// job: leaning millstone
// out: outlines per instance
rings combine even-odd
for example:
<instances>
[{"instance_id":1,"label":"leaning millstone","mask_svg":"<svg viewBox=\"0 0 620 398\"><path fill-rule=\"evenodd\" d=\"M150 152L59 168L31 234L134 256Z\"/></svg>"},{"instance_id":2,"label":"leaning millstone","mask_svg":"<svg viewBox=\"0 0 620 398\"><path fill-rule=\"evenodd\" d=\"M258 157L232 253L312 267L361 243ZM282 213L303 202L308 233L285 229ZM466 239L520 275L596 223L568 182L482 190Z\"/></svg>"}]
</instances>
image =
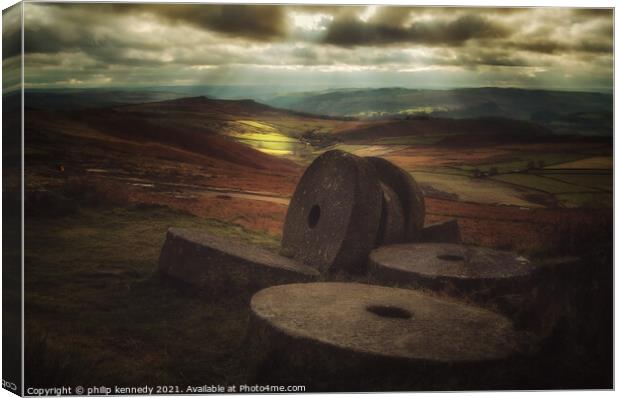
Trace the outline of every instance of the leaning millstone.
<instances>
[{"instance_id":1,"label":"leaning millstone","mask_svg":"<svg viewBox=\"0 0 620 398\"><path fill-rule=\"evenodd\" d=\"M403 211L404 233L404 241L410 242L418 240L422 228L424 224L425 214L425 203L423 194L415 180L408 172L388 161L382 158L374 157L365 158L374 166L382 183L386 185L395 192L401 204Z\"/></svg>"},{"instance_id":2,"label":"leaning millstone","mask_svg":"<svg viewBox=\"0 0 620 398\"><path fill-rule=\"evenodd\" d=\"M514 374L511 361L523 352L531 341L526 335L515 330L507 318L487 310L451 300L437 298L418 291L352 283L312 283L284 285L268 288L255 294L251 301L251 321L247 343L248 355L256 366L253 383L306 384L311 391L418 390L448 390L470 388L481 389L512 386L510 378Z\"/></svg>"},{"instance_id":3,"label":"leaning millstone","mask_svg":"<svg viewBox=\"0 0 620 398\"><path fill-rule=\"evenodd\" d=\"M421 230L420 238L419 242L446 243L461 243L461 235L458 223L456 219L452 219L445 221L432 224L425 227Z\"/></svg>"},{"instance_id":4,"label":"leaning millstone","mask_svg":"<svg viewBox=\"0 0 620 398\"><path fill-rule=\"evenodd\" d=\"M404 212L400 201L395 192L388 186L382 183L381 186L383 194L381 221L380 223L376 246L398 243L401 243L405 241L405 235Z\"/></svg>"},{"instance_id":5,"label":"leaning millstone","mask_svg":"<svg viewBox=\"0 0 620 398\"><path fill-rule=\"evenodd\" d=\"M236 292L240 291L249 294L269 286L295 282L307 282L316 280L319 274L316 270L266 250L229 239L225 239L208 234L199 230L170 228L159 258L159 270L164 274L196 286L207 289L213 292Z\"/></svg>"},{"instance_id":6,"label":"leaning millstone","mask_svg":"<svg viewBox=\"0 0 620 398\"><path fill-rule=\"evenodd\" d=\"M281 254L294 258L323 272L344 270L361 272L366 263L367 256L375 246L378 234L382 208L382 192L376 172L366 159L338 150L332 150L320 155L306 170L296 188L288 209L283 230L282 247Z\"/></svg>"}]
</instances>

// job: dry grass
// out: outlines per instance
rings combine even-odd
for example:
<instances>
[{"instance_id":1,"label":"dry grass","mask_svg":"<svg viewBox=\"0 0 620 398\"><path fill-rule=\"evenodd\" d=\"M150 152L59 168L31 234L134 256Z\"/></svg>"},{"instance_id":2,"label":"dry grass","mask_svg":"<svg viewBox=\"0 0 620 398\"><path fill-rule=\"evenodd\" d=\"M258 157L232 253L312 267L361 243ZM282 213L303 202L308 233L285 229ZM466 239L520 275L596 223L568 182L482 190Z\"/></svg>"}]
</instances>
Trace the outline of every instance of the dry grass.
<instances>
[{"instance_id":1,"label":"dry grass","mask_svg":"<svg viewBox=\"0 0 620 398\"><path fill-rule=\"evenodd\" d=\"M131 189L125 184L105 179L98 177L85 175L76 177L69 178L62 188L61 193L65 196L85 204L93 206L116 205L122 205L131 201L132 195Z\"/></svg>"}]
</instances>

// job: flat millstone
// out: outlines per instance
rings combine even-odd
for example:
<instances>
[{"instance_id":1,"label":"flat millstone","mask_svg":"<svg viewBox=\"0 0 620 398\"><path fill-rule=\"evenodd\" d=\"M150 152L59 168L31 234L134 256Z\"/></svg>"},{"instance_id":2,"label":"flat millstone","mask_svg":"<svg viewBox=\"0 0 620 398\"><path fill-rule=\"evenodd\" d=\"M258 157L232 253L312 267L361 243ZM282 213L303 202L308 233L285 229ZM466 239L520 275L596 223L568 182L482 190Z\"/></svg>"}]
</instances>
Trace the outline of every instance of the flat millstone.
<instances>
[{"instance_id":1,"label":"flat millstone","mask_svg":"<svg viewBox=\"0 0 620 398\"><path fill-rule=\"evenodd\" d=\"M189 229L170 228L160 255L159 262L160 272L198 287L218 292L233 291L243 291L249 294L266 287L285 283L315 281L320 274L314 269L266 250L233 240L214 236L199 230Z\"/></svg>"},{"instance_id":2,"label":"flat millstone","mask_svg":"<svg viewBox=\"0 0 620 398\"><path fill-rule=\"evenodd\" d=\"M404 233L403 241L410 242L417 241L424 223L425 215L425 203L423 194L414 178L406 171L392 163L382 158L374 157L367 157L366 159L371 163L377 172L382 184L385 184L393 190L401 204L403 213Z\"/></svg>"},{"instance_id":3,"label":"flat millstone","mask_svg":"<svg viewBox=\"0 0 620 398\"><path fill-rule=\"evenodd\" d=\"M502 316L487 310L450 300L436 298L418 291L352 283L308 283L277 286L265 289L254 295L251 301L252 315L262 322L279 340L308 341L335 353L358 354L366 358L374 358L413 361L417 363L468 364L502 359L521 352L523 342L522 335L514 330L510 321Z\"/></svg>"},{"instance_id":4,"label":"flat millstone","mask_svg":"<svg viewBox=\"0 0 620 398\"><path fill-rule=\"evenodd\" d=\"M413 243L411 244L400 244L381 247L373 251L370 256L370 262L378 270L390 270L399 271L404 277L408 274L422 278L433 278L497 280L528 276L535 270L535 266L527 259L514 253L495 250L487 248L457 244L437 243Z\"/></svg>"},{"instance_id":5,"label":"flat millstone","mask_svg":"<svg viewBox=\"0 0 620 398\"><path fill-rule=\"evenodd\" d=\"M381 216L383 194L376 172L369 162L362 158L339 150L331 150L321 155L307 168L296 188L287 212L283 233L281 254L298 260L323 272L344 270L362 272L365 268L367 257L376 244Z\"/></svg>"}]
</instances>

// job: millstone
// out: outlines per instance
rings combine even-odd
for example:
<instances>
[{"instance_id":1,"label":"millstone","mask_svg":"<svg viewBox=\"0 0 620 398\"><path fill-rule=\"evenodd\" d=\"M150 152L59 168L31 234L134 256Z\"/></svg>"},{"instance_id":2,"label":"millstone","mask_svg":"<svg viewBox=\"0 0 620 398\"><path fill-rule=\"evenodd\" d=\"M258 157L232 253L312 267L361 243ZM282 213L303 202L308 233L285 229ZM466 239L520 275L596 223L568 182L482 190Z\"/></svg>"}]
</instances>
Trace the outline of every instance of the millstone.
<instances>
[{"instance_id":1,"label":"millstone","mask_svg":"<svg viewBox=\"0 0 620 398\"><path fill-rule=\"evenodd\" d=\"M263 366L256 379L265 382L293 382L304 379L317 381L313 388L330 390L379 388L446 389L495 385L503 383L492 372L495 367L509 358L522 352L525 336L514 330L509 319L490 311L455 301L437 298L418 291L352 283L311 283L276 286L258 292L251 300L252 320L251 334L253 353L271 365L278 364L281 369Z\"/></svg>"},{"instance_id":2,"label":"millstone","mask_svg":"<svg viewBox=\"0 0 620 398\"><path fill-rule=\"evenodd\" d=\"M461 243L461 237L460 228L456 219L452 219L445 221L432 224L425 227L421 230L419 242L445 243Z\"/></svg>"},{"instance_id":3,"label":"millstone","mask_svg":"<svg viewBox=\"0 0 620 398\"><path fill-rule=\"evenodd\" d=\"M223 293L228 292L241 292L249 294L269 286L294 282L306 282L316 280L319 274L316 270L289 259L259 248L251 246L229 239L225 239L210 235L199 230L170 228L159 258L159 266L160 272L198 287L207 289L213 292Z\"/></svg>"},{"instance_id":4,"label":"millstone","mask_svg":"<svg viewBox=\"0 0 620 398\"><path fill-rule=\"evenodd\" d=\"M364 159L339 150L332 150L320 155L306 170L296 188L288 209L283 230L282 254L294 258L323 272L339 270L360 271L360 264L366 264L367 255L376 245L382 209L382 192L376 170Z\"/></svg>"},{"instance_id":5,"label":"millstone","mask_svg":"<svg viewBox=\"0 0 620 398\"><path fill-rule=\"evenodd\" d=\"M371 253L369 261L373 273L379 281L399 285L408 285L474 298L485 299L514 292L531 278L537 268L530 261L513 253L479 247L456 244L432 243L414 243L380 247Z\"/></svg>"},{"instance_id":6,"label":"millstone","mask_svg":"<svg viewBox=\"0 0 620 398\"><path fill-rule=\"evenodd\" d=\"M405 232L404 213L402 205L396 193L389 187L382 183L381 186L383 194L381 219L379 229L376 246L391 244L396 243L400 243L405 241Z\"/></svg>"},{"instance_id":7,"label":"millstone","mask_svg":"<svg viewBox=\"0 0 620 398\"><path fill-rule=\"evenodd\" d=\"M382 183L392 189L396 194L401 204L403 211L404 233L404 239L401 241L417 241L424 223L425 215L425 206L424 197L414 178L408 172L388 161L382 158L374 157L365 158L374 166Z\"/></svg>"}]
</instances>

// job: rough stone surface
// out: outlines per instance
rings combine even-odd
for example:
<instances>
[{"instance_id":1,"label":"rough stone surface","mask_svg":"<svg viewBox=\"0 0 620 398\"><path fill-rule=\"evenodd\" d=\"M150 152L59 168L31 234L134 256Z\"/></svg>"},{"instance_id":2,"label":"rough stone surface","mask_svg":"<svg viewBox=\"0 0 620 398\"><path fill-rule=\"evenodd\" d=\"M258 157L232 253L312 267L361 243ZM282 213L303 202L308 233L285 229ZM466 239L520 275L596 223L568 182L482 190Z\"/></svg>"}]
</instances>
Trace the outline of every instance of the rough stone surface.
<instances>
[{"instance_id":1,"label":"rough stone surface","mask_svg":"<svg viewBox=\"0 0 620 398\"><path fill-rule=\"evenodd\" d=\"M301 375L311 380L321 380L312 387L320 389L375 388L400 388L445 389L495 385L500 381L488 371L508 358L521 353L528 338L515 330L509 320L490 311L450 300L435 298L418 291L352 283L311 283L271 287L255 294L251 301L252 319L252 334L254 355L262 350L262 361L257 364L262 370L257 379L266 382L277 380L295 381ZM370 377L375 380L370 387L364 384ZM339 384L339 380L349 380L352 384ZM280 372L266 366L281 366Z\"/></svg>"},{"instance_id":2,"label":"rough stone surface","mask_svg":"<svg viewBox=\"0 0 620 398\"><path fill-rule=\"evenodd\" d=\"M568 304L571 293L575 291L578 283L569 281L568 275L574 274L576 270L583 267L583 261L571 257L553 258L531 262L513 253L484 248L453 244L420 243L388 246L377 249L371 253L369 260L373 282L385 285L427 290L472 302L507 316L519 330L526 330L542 339L552 335L575 306Z\"/></svg>"},{"instance_id":3,"label":"rough stone surface","mask_svg":"<svg viewBox=\"0 0 620 398\"><path fill-rule=\"evenodd\" d=\"M284 226L281 253L286 256L294 258L323 272L345 270L363 272L368 254L375 246L379 229L382 205L382 191L375 169L364 159L342 151L332 150L321 155L308 167L297 186L289 206Z\"/></svg>"},{"instance_id":4,"label":"rough stone surface","mask_svg":"<svg viewBox=\"0 0 620 398\"><path fill-rule=\"evenodd\" d=\"M315 281L319 275L315 269L308 267L297 262L262 249L231 240L210 235L199 230L170 228L159 258L159 266L160 272L198 287L221 293L242 291L249 294L266 287L286 283Z\"/></svg>"},{"instance_id":5,"label":"rough stone surface","mask_svg":"<svg viewBox=\"0 0 620 398\"><path fill-rule=\"evenodd\" d=\"M420 242L445 243L461 243L461 237L460 228L456 219L452 219L446 221L432 224L425 227L421 230L420 238Z\"/></svg>"},{"instance_id":6,"label":"rough stone surface","mask_svg":"<svg viewBox=\"0 0 620 398\"><path fill-rule=\"evenodd\" d=\"M432 243L412 243L380 247L371 253L370 260L377 267L402 272L404 277L411 275L417 278L483 279L503 279L529 275L536 267L527 259L510 252L500 251L482 247L454 244Z\"/></svg>"},{"instance_id":7,"label":"rough stone surface","mask_svg":"<svg viewBox=\"0 0 620 398\"><path fill-rule=\"evenodd\" d=\"M390 286L399 286L425 289L480 303L485 303L498 297L521 293L530 286L537 267L527 259L510 252L499 251L487 248L456 244L436 243L414 243L385 246L374 250L369 257L371 272L376 282Z\"/></svg>"},{"instance_id":8,"label":"rough stone surface","mask_svg":"<svg viewBox=\"0 0 620 398\"><path fill-rule=\"evenodd\" d=\"M407 241L411 242L419 239L420 232L424 224L425 214L425 206L424 197L414 178L409 173L385 159L376 157L367 157L368 161L373 165L377 172L382 183L391 188L396 194L401 204L403 210L404 230L405 235L403 241Z\"/></svg>"},{"instance_id":9,"label":"rough stone surface","mask_svg":"<svg viewBox=\"0 0 620 398\"><path fill-rule=\"evenodd\" d=\"M380 223L376 246L398 243L401 243L405 241L405 228L403 208L399 199L394 191L388 186L382 183L381 185L383 193L382 208L381 221Z\"/></svg>"}]
</instances>

